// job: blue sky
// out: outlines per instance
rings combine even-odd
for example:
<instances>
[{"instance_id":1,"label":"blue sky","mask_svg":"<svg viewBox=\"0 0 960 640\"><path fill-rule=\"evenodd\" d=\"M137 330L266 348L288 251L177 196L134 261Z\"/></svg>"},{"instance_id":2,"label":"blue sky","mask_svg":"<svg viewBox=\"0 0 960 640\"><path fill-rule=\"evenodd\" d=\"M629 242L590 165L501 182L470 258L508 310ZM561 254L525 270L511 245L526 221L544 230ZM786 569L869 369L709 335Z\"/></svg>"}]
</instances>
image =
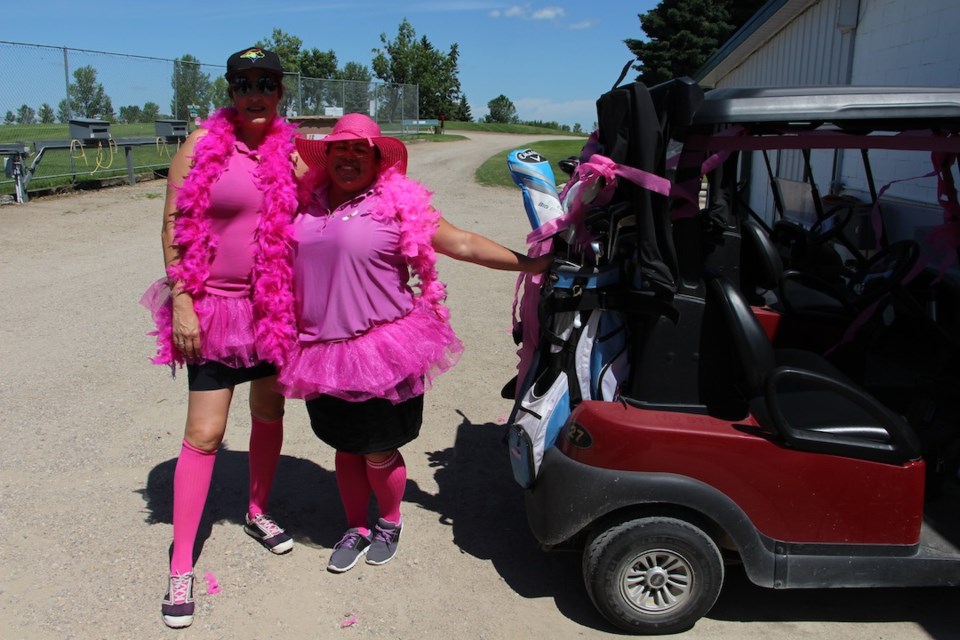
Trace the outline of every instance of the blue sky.
<instances>
[{"instance_id":1,"label":"blue sky","mask_svg":"<svg viewBox=\"0 0 960 640\"><path fill-rule=\"evenodd\" d=\"M655 7L659 0L603 0L581 1L551 0L524 2L485 0L335 0L331 1L277 0L270 2L243 0L221 3L173 0L161 3L120 0L75 2L42 0L36 4L10 1L4 9L0 40L174 59L189 52L204 63L223 64L230 53L269 36L275 27L302 39L306 49L334 50L340 65L354 60L369 67L382 32L394 40L401 20L406 16L418 34L445 52L456 42L460 51L460 81L475 118L487 114L487 102L503 93L515 104L520 119L552 121L591 128L595 120L595 100L614 83L623 65L632 57L622 40L643 37L637 15ZM137 102L136 98L112 96L114 106ZM28 102L13 95L0 104ZM29 78L27 64L20 78ZM18 66L27 61L6 62Z\"/></svg>"}]
</instances>

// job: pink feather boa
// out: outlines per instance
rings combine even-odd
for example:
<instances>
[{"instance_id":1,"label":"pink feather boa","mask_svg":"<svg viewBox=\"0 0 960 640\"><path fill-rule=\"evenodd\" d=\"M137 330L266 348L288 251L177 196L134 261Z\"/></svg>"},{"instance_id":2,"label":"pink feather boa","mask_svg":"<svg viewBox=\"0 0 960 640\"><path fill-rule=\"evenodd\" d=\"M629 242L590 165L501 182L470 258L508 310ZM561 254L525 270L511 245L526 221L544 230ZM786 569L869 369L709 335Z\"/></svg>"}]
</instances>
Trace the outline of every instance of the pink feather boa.
<instances>
[{"instance_id":1,"label":"pink feather boa","mask_svg":"<svg viewBox=\"0 0 960 640\"><path fill-rule=\"evenodd\" d=\"M268 133L258 148L260 159L258 171L265 207L261 210L255 238L257 246L252 276L252 298L257 359L281 365L285 362L296 340L294 305L292 290L292 249L290 224L298 205L297 188L290 160L294 147L295 126L275 117ZM224 108L200 125L209 132L197 141L192 167L177 195L177 214L174 231L174 240L179 249L180 260L167 268L169 280L180 280L183 288L193 297L198 314L204 314L209 306L203 303L206 294L205 286L216 247L208 215L212 185L219 179L235 149L235 119L238 113L232 108ZM169 299L159 302L156 285L144 297L144 303L153 310L157 329L149 334L157 337L158 353L152 360L155 364L183 365L186 359L172 344L172 314ZM154 298L152 306L147 299L150 295Z\"/></svg>"}]
</instances>

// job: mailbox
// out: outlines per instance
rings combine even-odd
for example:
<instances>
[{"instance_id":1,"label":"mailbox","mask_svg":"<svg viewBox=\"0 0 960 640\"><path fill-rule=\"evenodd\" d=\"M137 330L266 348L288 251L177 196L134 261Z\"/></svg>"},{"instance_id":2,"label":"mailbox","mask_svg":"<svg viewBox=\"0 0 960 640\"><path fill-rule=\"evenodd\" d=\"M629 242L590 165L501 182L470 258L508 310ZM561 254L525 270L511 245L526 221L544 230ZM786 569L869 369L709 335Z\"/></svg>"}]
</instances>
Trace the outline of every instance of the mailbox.
<instances>
[{"instance_id":1,"label":"mailbox","mask_svg":"<svg viewBox=\"0 0 960 640\"><path fill-rule=\"evenodd\" d=\"M173 120L165 119L155 121L155 129L157 137L170 138L185 138L187 135L187 122L184 120Z\"/></svg>"},{"instance_id":2,"label":"mailbox","mask_svg":"<svg viewBox=\"0 0 960 640\"><path fill-rule=\"evenodd\" d=\"M71 139L79 140L83 141L88 140L107 140L111 138L109 122L92 119L78 118L69 120L69 131Z\"/></svg>"}]
</instances>

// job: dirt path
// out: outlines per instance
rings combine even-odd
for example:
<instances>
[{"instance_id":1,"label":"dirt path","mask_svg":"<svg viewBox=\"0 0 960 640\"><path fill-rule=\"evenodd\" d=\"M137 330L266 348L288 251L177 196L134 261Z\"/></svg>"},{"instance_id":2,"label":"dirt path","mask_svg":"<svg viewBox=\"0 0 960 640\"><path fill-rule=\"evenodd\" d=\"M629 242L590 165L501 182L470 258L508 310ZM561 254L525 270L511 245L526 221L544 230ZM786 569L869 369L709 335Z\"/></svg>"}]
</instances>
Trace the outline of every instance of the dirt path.
<instances>
[{"instance_id":1,"label":"dirt path","mask_svg":"<svg viewBox=\"0 0 960 640\"><path fill-rule=\"evenodd\" d=\"M223 591L209 596L200 581L196 623L183 633L165 629L159 613L171 533L171 482L185 415L185 380L146 363L152 351L146 314L136 300L161 271L159 233L162 181L0 207L0 422L5 444L0 450L0 625L2 638L287 638L403 638L412 640L617 637L589 603L579 578L579 556L539 552L527 528L521 493L511 478L500 426L511 406L497 394L515 368L515 348L508 334L514 276L440 259L441 276L448 284L453 323L468 349L461 362L428 393L423 436L403 450L409 469L403 542L397 559L382 568L361 565L341 576L326 572L325 561L344 526L333 475L333 455L311 434L301 402L288 408L285 444L271 509L298 541L292 554L274 558L240 530L246 497L248 420L241 388L218 462L200 539L205 540L196 571L214 573ZM699 638L956 638L955 590L778 592L751 587L735 569L717 606L688 636ZM476 230L519 249L528 230L518 190L476 187L472 179L475 168L492 153L526 144L527 139L501 135L472 135L468 142L411 145L410 173L436 191L435 203L455 225ZM356 624L340 628L353 615Z\"/></svg>"}]
</instances>

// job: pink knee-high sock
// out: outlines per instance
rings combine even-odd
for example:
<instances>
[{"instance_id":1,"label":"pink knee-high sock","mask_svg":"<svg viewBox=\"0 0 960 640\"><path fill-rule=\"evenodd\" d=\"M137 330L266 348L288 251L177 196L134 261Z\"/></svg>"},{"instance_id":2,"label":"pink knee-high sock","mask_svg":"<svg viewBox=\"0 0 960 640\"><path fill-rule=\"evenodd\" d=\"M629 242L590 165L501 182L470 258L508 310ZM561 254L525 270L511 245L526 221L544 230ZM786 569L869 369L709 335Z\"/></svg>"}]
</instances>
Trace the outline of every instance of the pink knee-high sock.
<instances>
[{"instance_id":1,"label":"pink knee-high sock","mask_svg":"<svg viewBox=\"0 0 960 640\"><path fill-rule=\"evenodd\" d=\"M371 487L367 477L365 456L337 451L335 455L335 465L337 484L346 516L348 528L359 528L364 535L369 534L367 515Z\"/></svg>"},{"instance_id":2,"label":"pink knee-high sock","mask_svg":"<svg viewBox=\"0 0 960 640\"><path fill-rule=\"evenodd\" d=\"M194 447L184 439L175 470L173 487L174 491L173 508L173 550L170 569L171 575L189 573L193 568L193 550L201 518L211 481L217 451L208 452Z\"/></svg>"},{"instance_id":3,"label":"pink knee-high sock","mask_svg":"<svg viewBox=\"0 0 960 640\"><path fill-rule=\"evenodd\" d=\"M400 506L404 494L407 477L405 463L400 451L396 451L388 458L379 463L366 459L366 473L371 487L379 503L380 517L390 522L397 524L401 522Z\"/></svg>"},{"instance_id":4,"label":"pink knee-high sock","mask_svg":"<svg viewBox=\"0 0 960 640\"><path fill-rule=\"evenodd\" d=\"M283 438L283 418L271 422L263 421L251 415L252 422L249 446L249 467L250 483L248 513L252 517L267 511L270 493L282 446Z\"/></svg>"}]
</instances>

